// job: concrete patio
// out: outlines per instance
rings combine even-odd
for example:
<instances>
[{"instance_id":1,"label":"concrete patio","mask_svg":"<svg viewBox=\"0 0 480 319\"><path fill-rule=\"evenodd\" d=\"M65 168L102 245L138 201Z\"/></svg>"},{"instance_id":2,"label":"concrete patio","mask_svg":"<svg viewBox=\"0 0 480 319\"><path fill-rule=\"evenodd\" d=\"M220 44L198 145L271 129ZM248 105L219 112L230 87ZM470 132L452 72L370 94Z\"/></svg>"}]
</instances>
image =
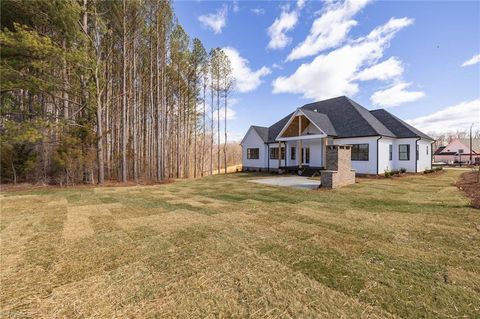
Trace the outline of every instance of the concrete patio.
<instances>
[{"instance_id":1,"label":"concrete patio","mask_svg":"<svg viewBox=\"0 0 480 319\"><path fill-rule=\"evenodd\" d=\"M253 182L266 185L284 187L288 187L300 189L317 189L320 185L320 181L309 179L308 177L298 176L279 176L277 177L265 178L250 180Z\"/></svg>"}]
</instances>

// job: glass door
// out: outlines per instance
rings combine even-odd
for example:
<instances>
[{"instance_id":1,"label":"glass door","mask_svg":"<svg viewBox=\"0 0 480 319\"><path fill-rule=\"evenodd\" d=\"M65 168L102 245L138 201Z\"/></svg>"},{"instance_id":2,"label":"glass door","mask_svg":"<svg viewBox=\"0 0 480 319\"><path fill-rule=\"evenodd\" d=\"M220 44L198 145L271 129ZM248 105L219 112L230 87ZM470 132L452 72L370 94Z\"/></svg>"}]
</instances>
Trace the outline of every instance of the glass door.
<instances>
[{"instance_id":1,"label":"glass door","mask_svg":"<svg viewBox=\"0 0 480 319\"><path fill-rule=\"evenodd\" d=\"M303 154L302 158L303 160L302 165L308 165L310 162L310 147L303 147L302 150Z\"/></svg>"}]
</instances>

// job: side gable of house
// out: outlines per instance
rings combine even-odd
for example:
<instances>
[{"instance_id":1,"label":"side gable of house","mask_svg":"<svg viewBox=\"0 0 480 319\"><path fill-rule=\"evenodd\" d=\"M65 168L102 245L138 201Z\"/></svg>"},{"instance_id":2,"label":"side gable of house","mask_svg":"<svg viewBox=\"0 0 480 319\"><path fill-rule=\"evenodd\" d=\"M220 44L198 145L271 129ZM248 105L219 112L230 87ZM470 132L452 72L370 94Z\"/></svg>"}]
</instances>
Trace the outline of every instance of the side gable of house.
<instances>
[{"instance_id":1,"label":"side gable of house","mask_svg":"<svg viewBox=\"0 0 480 319\"><path fill-rule=\"evenodd\" d=\"M455 139L445 146L439 154L440 155L453 155L459 153L461 150L461 153L469 154L470 152L470 144L469 139ZM472 147L473 153L471 154L480 154L479 145L480 147L480 139L472 139Z\"/></svg>"},{"instance_id":2,"label":"side gable of house","mask_svg":"<svg viewBox=\"0 0 480 319\"><path fill-rule=\"evenodd\" d=\"M264 143L267 141L268 137L268 128L264 127L256 126L251 125L249 129L240 143L240 145L244 145L247 140L249 139L251 140L253 134L253 139L259 139L258 143L260 140Z\"/></svg>"}]
</instances>

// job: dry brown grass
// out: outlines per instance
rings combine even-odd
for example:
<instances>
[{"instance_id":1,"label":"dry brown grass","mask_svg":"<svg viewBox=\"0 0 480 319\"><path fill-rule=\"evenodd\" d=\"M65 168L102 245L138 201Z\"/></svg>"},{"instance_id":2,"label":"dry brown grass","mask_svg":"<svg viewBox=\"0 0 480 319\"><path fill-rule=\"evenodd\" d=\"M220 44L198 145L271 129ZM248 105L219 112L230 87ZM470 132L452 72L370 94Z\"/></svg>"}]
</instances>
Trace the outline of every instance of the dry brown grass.
<instances>
[{"instance_id":1,"label":"dry brown grass","mask_svg":"<svg viewBox=\"0 0 480 319\"><path fill-rule=\"evenodd\" d=\"M249 183L250 174L217 176L165 185L106 188L50 189L1 194L1 317L63 318L106 317L150 318L159 317L226 317L395 318L429 318L476 317L480 312L480 219L478 211L468 207L468 201L454 185L458 172L451 171L435 176L409 176L398 179L364 179L358 184L332 191L311 191L276 188Z\"/></svg>"}]
</instances>

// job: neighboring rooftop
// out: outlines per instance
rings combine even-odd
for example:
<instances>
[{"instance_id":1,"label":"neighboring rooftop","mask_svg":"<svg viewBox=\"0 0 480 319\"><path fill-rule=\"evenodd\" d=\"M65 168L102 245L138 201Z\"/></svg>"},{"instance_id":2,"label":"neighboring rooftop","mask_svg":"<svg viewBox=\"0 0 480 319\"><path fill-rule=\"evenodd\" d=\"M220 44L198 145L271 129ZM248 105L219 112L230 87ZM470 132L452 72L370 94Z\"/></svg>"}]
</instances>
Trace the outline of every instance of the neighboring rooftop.
<instances>
[{"instance_id":1,"label":"neighboring rooftop","mask_svg":"<svg viewBox=\"0 0 480 319\"><path fill-rule=\"evenodd\" d=\"M445 146L442 146L438 147L436 151L435 151L433 155L438 155L447 147Z\"/></svg>"},{"instance_id":2,"label":"neighboring rooftop","mask_svg":"<svg viewBox=\"0 0 480 319\"><path fill-rule=\"evenodd\" d=\"M300 108L310 120L323 130L327 135L338 138L370 136L405 137L420 137L426 139L433 140L433 139L390 113L382 109L378 110L370 111L354 101L344 96L307 104ZM292 112L268 128L266 127L252 126L257 132L264 142L273 142L290 118L295 113Z\"/></svg>"},{"instance_id":3,"label":"neighboring rooftop","mask_svg":"<svg viewBox=\"0 0 480 319\"><path fill-rule=\"evenodd\" d=\"M449 145L453 142L458 141L467 148L470 148L470 139L468 138L463 138L459 139L456 139L452 140L449 144L445 146L440 146L434 154L435 155L453 155L457 153L455 152L451 152L450 149L447 149L448 146ZM472 149L474 153L480 154L480 139L478 138L472 138Z\"/></svg>"}]
</instances>

